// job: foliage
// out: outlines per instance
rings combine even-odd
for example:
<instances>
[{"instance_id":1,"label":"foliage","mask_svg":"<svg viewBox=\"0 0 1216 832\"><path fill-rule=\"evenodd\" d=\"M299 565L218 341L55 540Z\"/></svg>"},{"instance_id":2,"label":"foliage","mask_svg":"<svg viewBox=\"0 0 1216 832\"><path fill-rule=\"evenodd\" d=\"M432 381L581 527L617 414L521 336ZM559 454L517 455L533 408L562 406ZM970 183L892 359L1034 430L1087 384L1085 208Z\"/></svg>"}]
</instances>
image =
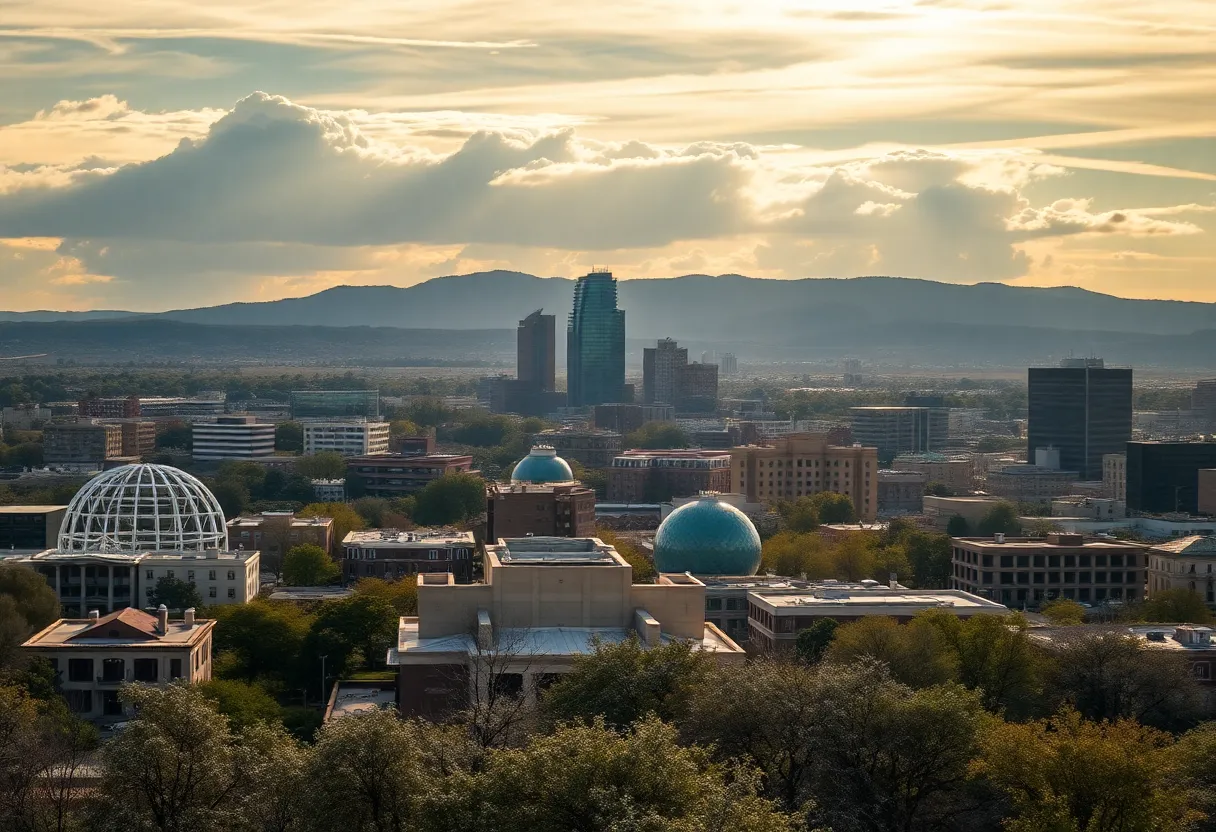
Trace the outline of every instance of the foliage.
<instances>
[{"instance_id":1,"label":"foliage","mask_svg":"<svg viewBox=\"0 0 1216 832\"><path fill-rule=\"evenodd\" d=\"M1021 523L1018 516L1016 504L1001 500L990 508L977 525L976 530L977 535L983 537L990 537L998 533L1015 536L1021 533Z\"/></svg>"},{"instance_id":2,"label":"foliage","mask_svg":"<svg viewBox=\"0 0 1216 832\"><path fill-rule=\"evenodd\" d=\"M982 437L978 442L975 450L979 453L996 453L1010 451L1026 451L1026 440L1018 437L1010 436L990 435Z\"/></svg>"},{"instance_id":3,"label":"foliage","mask_svg":"<svg viewBox=\"0 0 1216 832\"><path fill-rule=\"evenodd\" d=\"M838 665L853 664L865 658L873 659L887 665L894 680L912 687L925 687L946 682L955 677L958 661L940 630L933 622L918 618L906 625L901 625L890 617L870 616L842 626L836 631L834 640L824 656L827 663Z\"/></svg>"},{"instance_id":4,"label":"foliage","mask_svg":"<svg viewBox=\"0 0 1216 832\"><path fill-rule=\"evenodd\" d=\"M0 563L0 668L14 662L17 648L28 636L53 622L59 617L60 607L58 597L42 575L33 569L24 565Z\"/></svg>"},{"instance_id":5,"label":"foliage","mask_svg":"<svg viewBox=\"0 0 1216 832\"><path fill-rule=\"evenodd\" d=\"M795 647L796 654L801 661L809 665L817 664L823 659L835 636L836 631L840 625L834 618L817 618L810 626L800 632L796 638Z\"/></svg>"},{"instance_id":6,"label":"foliage","mask_svg":"<svg viewBox=\"0 0 1216 832\"><path fill-rule=\"evenodd\" d=\"M1175 588L1154 592L1142 605L1141 611L1148 622L1206 624L1212 623L1213 617L1211 611L1198 593L1186 588Z\"/></svg>"},{"instance_id":7,"label":"foliage","mask_svg":"<svg viewBox=\"0 0 1216 832\"><path fill-rule=\"evenodd\" d=\"M486 508L485 483L479 476L465 472L455 472L446 474L431 482L415 496L415 509L413 519L422 526L440 526L463 523L484 513Z\"/></svg>"},{"instance_id":8,"label":"foliage","mask_svg":"<svg viewBox=\"0 0 1216 832\"><path fill-rule=\"evenodd\" d=\"M366 594L357 594L349 598L323 604L311 626L302 650L304 667L320 670L320 656L327 655L327 667L333 677L340 678L343 673L363 665L382 666L389 647L396 643L399 616L391 603L382 598Z\"/></svg>"},{"instance_id":9,"label":"foliage","mask_svg":"<svg viewBox=\"0 0 1216 832\"><path fill-rule=\"evenodd\" d=\"M1085 608L1079 603L1073 600L1062 598L1058 598L1047 602L1041 606L1039 611L1053 624L1059 626L1073 626L1083 624L1085 616Z\"/></svg>"},{"instance_id":10,"label":"foliage","mask_svg":"<svg viewBox=\"0 0 1216 832\"><path fill-rule=\"evenodd\" d=\"M597 642L591 655L576 658L573 669L545 693L542 699L542 711L553 723L602 718L609 727L624 728L651 714L670 721L684 713L693 690L705 680L712 666L712 658L685 642L676 641L646 649L635 636L616 644Z\"/></svg>"},{"instance_id":11,"label":"foliage","mask_svg":"<svg viewBox=\"0 0 1216 832\"><path fill-rule=\"evenodd\" d=\"M276 451L299 453L303 451L304 437L303 425L299 422L293 421L285 421L277 424L275 428L275 439L274 446Z\"/></svg>"},{"instance_id":12,"label":"foliage","mask_svg":"<svg viewBox=\"0 0 1216 832\"><path fill-rule=\"evenodd\" d=\"M362 578L355 585L356 594L381 599L391 605L399 616L412 616L417 614L417 582L412 576L398 580L390 581L378 578Z\"/></svg>"},{"instance_id":13,"label":"foliage","mask_svg":"<svg viewBox=\"0 0 1216 832\"><path fill-rule=\"evenodd\" d=\"M158 449L177 449L189 451L192 446L192 426L184 421L172 421L158 427L155 446Z\"/></svg>"},{"instance_id":14,"label":"foliage","mask_svg":"<svg viewBox=\"0 0 1216 832\"><path fill-rule=\"evenodd\" d=\"M363 518L348 504L339 502L329 502L327 503L311 503L302 507L297 514L302 517L329 517L333 519L333 536L335 548L339 547L343 539L352 531L364 529L366 524Z\"/></svg>"},{"instance_id":15,"label":"foliage","mask_svg":"<svg viewBox=\"0 0 1216 832\"><path fill-rule=\"evenodd\" d=\"M821 524L845 524L857 522L857 516L852 500L848 495L831 491L821 491L810 498Z\"/></svg>"},{"instance_id":16,"label":"foliage","mask_svg":"<svg viewBox=\"0 0 1216 832\"><path fill-rule=\"evenodd\" d=\"M929 496L944 497L951 497L956 496L955 490L944 483L936 481L926 483L925 495Z\"/></svg>"},{"instance_id":17,"label":"foliage","mask_svg":"<svg viewBox=\"0 0 1216 832\"><path fill-rule=\"evenodd\" d=\"M690 446L691 442L689 435L681 426L674 422L660 421L652 421L644 424L639 428L624 437L624 447L630 449L667 449L686 448Z\"/></svg>"},{"instance_id":18,"label":"foliage","mask_svg":"<svg viewBox=\"0 0 1216 832\"><path fill-rule=\"evenodd\" d=\"M277 723L281 720L282 710L278 703L261 686L236 680L214 679L198 686L198 690L205 698L214 703L215 710L227 717L232 726L239 729L252 725L257 722Z\"/></svg>"},{"instance_id":19,"label":"foliage","mask_svg":"<svg viewBox=\"0 0 1216 832\"><path fill-rule=\"evenodd\" d=\"M262 683L276 689L295 681L299 675L300 656L313 619L295 605L258 599L247 604L218 606L208 612L218 621L214 630L214 648L217 653L216 670L223 678Z\"/></svg>"},{"instance_id":20,"label":"foliage","mask_svg":"<svg viewBox=\"0 0 1216 832\"><path fill-rule=\"evenodd\" d=\"M342 479L346 473L346 460L341 454L335 451L323 451L315 454L300 457L295 463L295 468L297 472L311 479Z\"/></svg>"},{"instance_id":21,"label":"foliage","mask_svg":"<svg viewBox=\"0 0 1216 832\"><path fill-rule=\"evenodd\" d=\"M970 689L977 691L985 708L991 711L1021 716L1030 712L1036 705L1041 692L1043 671L1041 658L1030 642L1025 619L1018 615L1004 616L982 614L963 619L946 610L929 610L919 614L914 621L935 626L954 657L955 680Z\"/></svg>"},{"instance_id":22,"label":"foliage","mask_svg":"<svg viewBox=\"0 0 1216 832\"><path fill-rule=\"evenodd\" d=\"M1021 527L1021 533L1027 536L1034 537L1043 537L1061 531L1061 527L1056 523L1045 517L1037 517Z\"/></svg>"},{"instance_id":23,"label":"foliage","mask_svg":"<svg viewBox=\"0 0 1216 832\"><path fill-rule=\"evenodd\" d=\"M818 529L820 522L817 507L812 497L805 496L790 500L778 500L774 507L780 518L785 529L796 534L808 533Z\"/></svg>"},{"instance_id":24,"label":"foliage","mask_svg":"<svg viewBox=\"0 0 1216 832\"><path fill-rule=\"evenodd\" d=\"M150 602L154 606L164 605L168 610L183 610L203 607L203 601L194 583L171 576L158 577Z\"/></svg>"},{"instance_id":25,"label":"foliage","mask_svg":"<svg viewBox=\"0 0 1216 832\"><path fill-rule=\"evenodd\" d=\"M597 527L595 535L608 545L613 547L632 566L632 583L647 583L652 581L658 574L652 560L634 540L604 527Z\"/></svg>"},{"instance_id":26,"label":"foliage","mask_svg":"<svg viewBox=\"0 0 1216 832\"><path fill-rule=\"evenodd\" d=\"M286 552L283 559L282 570L283 581L286 585L304 587L329 585L341 579L341 568L323 548L311 544L297 545Z\"/></svg>"},{"instance_id":27,"label":"foliage","mask_svg":"<svg viewBox=\"0 0 1216 832\"><path fill-rule=\"evenodd\" d=\"M970 525L964 516L955 514L949 519L946 529L946 534L951 537L963 537L970 536L971 532Z\"/></svg>"}]
</instances>

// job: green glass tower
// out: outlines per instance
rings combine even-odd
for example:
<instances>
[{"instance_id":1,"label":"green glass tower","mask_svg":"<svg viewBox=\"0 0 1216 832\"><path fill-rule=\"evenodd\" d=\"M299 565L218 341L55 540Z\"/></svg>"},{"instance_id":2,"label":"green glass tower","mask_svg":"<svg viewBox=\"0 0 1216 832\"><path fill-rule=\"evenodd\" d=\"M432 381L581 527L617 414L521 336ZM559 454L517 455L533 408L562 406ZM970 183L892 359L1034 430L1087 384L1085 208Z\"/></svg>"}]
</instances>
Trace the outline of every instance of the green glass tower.
<instances>
[{"instance_id":1,"label":"green glass tower","mask_svg":"<svg viewBox=\"0 0 1216 832\"><path fill-rule=\"evenodd\" d=\"M617 283L610 272L595 271L578 279L575 288L573 306L568 325L567 371L568 403L572 408L622 401L624 396L625 376L625 312L617 308Z\"/></svg>"}]
</instances>

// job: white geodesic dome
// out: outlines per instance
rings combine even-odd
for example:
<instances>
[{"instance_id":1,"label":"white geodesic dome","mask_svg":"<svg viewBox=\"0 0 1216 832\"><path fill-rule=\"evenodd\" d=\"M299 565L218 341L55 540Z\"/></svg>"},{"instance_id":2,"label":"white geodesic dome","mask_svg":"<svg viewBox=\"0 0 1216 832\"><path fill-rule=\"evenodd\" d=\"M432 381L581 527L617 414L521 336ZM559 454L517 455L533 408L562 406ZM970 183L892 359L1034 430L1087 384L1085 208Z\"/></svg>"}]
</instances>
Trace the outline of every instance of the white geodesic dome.
<instances>
[{"instance_id":1,"label":"white geodesic dome","mask_svg":"<svg viewBox=\"0 0 1216 832\"><path fill-rule=\"evenodd\" d=\"M201 552L211 549L228 550L228 537L224 514L216 498L205 485L192 475L171 466L148 464L125 465L102 473L85 484L69 504L59 532L58 551L62 553Z\"/></svg>"}]
</instances>

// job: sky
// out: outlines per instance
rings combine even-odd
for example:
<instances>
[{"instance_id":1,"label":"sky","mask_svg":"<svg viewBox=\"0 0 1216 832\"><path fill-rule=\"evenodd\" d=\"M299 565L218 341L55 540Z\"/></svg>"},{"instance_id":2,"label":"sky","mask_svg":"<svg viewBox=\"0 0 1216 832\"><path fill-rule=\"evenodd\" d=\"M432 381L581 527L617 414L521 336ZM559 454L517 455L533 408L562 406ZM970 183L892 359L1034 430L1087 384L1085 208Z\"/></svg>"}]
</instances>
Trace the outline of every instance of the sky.
<instances>
[{"instance_id":1,"label":"sky","mask_svg":"<svg viewBox=\"0 0 1216 832\"><path fill-rule=\"evenodd\" d=\"M504 268L566 278L605 266L622 278L731 273L773 278L897 275L953 282L1079 287L1126 297L1216 301L1216 6L1208 0L581 0L345 0L206 0L6 0L0 20L0 309L159 310L306 295L340 284L410 285L440 275Z\"/></svg>"}]
</instances>

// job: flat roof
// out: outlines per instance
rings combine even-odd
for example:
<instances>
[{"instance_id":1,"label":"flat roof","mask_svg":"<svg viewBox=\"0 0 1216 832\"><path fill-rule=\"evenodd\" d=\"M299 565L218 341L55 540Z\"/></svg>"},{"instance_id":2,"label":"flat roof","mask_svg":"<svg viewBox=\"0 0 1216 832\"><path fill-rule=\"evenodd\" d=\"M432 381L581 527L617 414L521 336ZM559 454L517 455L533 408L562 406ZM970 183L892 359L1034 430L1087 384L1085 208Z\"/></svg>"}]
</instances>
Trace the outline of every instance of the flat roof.
<instances>
[{"instance_id":1,"label":"flat roof","mask_svg":"<svg viewBox=\"0 0 1216 832\"><path fill-rule=\"evenodd\" d=\"M1146 546L1135 542L1104 539L1084 539L1080 542L1053 542L1047 538L1006 538L1005 543L999 543L991 538L962 537L953 539L957 542L985 548L1002 549L1050 549L1073 548L1096 549L1142 549ZM1061 518L1041 518L1043 519L1056 520ZM1066 536L1081 536L1064 534Z\"/></svg>"},{"instance_id":2,"label":"flat roof","mask_svg":"<svg viewBox=\"0 0 1216 832\"><path fill-rule=\"evenodd\" d=\"M502 564L613 565L620 565L614 549L596 538L573 538L542 536L501 539L492 549Z\"/></svg>"},{"instance_id":3,"label":"flat roof","mask_svg":"<svg viewBox=\"0 0 1216 832\"><path fill-rule=\"evenodd\" d=\"M958 590L943 590L921 591L902 589L894 590L881 586L870 589L855 586L821 587L808 591L751 591L748 596L771 606L777 611L803 609L848 608L873 610L873 614L896 614L899 609L916 610L936 608L968 609L974 611L1009 612L1004 605Z\"/></svg>"},{"instance_id":4,"label":"flat roof","mask_svg":"<svg viewBox=\"0 0 1216 832\"><path fill-rule=\"evenodd\" d=\"M9 505L7 506L0 506L0 514L22 514L45 513L66 509L67 505Z\"/></svg>"},{"instance_id":5,"label":"flat roof","mask_svg":"<svg viewBox=\"0 0 1216 832\"><path fill-rule=\"evenodd\" d=\"M1026 631L1031 638L1048 643L1065 642L1088 637L1100 637L1106 635L1125 635L1138 639L1146 648L1176 651L1216 651L1216 642L1208 645L1196 644L1183 644L1174 639L1179 628L1186 627L1201 631L1209 629L1195 625L1171 624L1142 624L1133 626L1098 624L1086 624L1077 626L1033 626ZM1150 638L1151 633L1157 633L1161 636Z\"/></svg>"},{"instance_id":6,"label":"flat roof","mask_svg":"<svg viewBox=\"0 0 1216 832\"><path fill-rule=\"evenodd\" d=\"M342 541L344 545L375 543L379 545L410 547L424 547L428 545L456 543L471 545L474 541L473 533L450 529L421 529L405 531L394 529L374 529L349 532Z\"/></svg>"},{"instance_id":7,"label":"flat roof","mask_svg":"<svg viewBox=\"0 0 1216 832\"><path fill-rule=\"evenodd\" d=\"M30 560L40 563L69 563L79 561L110 562L116 564L136 565L147 559L169 561L225 562L246 561L259 551L255 549L250 550L194 552L152 551L128 552L59 552L55 550L44 550L30 556Z\"/></svg>"},{"instance_id":8,"label":"flat roof","mask_svg":"<svg viewBox=\"0 0 1216 832\"><path fill-rule=\"evenodd\" d=\"M294 527L324 526L333 524L333 517L297 517L291 512L269 512L262 515L254 516L241 516L228 521L227 528L235 528L248 527L252 528L259 527L269 521L280 521L290 517L291 521L290 525Z\"/></svg>"},{"instance_id":9,"label":"flat roof","mask_svg":"<svg viewBox=\"0 0 1216 832\"><path fill-rule=\"evenodd\" d=\"M332 718L395 708L396 704L395 690L352 685L339 682L331 714Z\"/></svg>"},{"instance_id":10,"label":"flat roof","mask_svg":"<svg viewBox=\"0 0 1216 832\"><path fill-rule=\"evenodd\" d=\"M295 601L310 601L341 600L354 595L354 588L338 587L280 587L273 590L268 597L272 600Z\"/></svg>"}]
</instances>

